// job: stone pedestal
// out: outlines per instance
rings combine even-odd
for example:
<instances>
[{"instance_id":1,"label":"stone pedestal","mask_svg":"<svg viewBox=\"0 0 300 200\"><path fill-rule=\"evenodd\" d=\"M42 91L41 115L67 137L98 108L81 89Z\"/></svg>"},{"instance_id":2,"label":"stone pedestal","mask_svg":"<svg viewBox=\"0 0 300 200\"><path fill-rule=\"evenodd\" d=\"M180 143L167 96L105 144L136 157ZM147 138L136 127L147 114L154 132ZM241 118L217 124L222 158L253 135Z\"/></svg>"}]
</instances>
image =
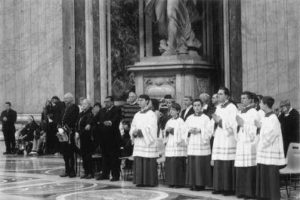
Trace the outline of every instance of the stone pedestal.
<instances>
[{"instance_id":1,"label":"stone pedestal","mask_svg":"<svg viewBox=\"0 0 300 200\"><path fill-rule=\"evenodd\" d=\"M128 67L128 70L135 73L135 82L136 92L138 95L143 94L148 94L152 98L156 98L158 99L163 97L167 94L171 94L178 103L182 103L184 96L191 96L194 98L198 98L200 93L204 92L211 93L213 92L213 79L214 67L207 62L203 61L200 57L192 58L186 55L181 55L177 56L168 56L148 57L142 58L140 62Z\"/></svg>"}]
</instances>

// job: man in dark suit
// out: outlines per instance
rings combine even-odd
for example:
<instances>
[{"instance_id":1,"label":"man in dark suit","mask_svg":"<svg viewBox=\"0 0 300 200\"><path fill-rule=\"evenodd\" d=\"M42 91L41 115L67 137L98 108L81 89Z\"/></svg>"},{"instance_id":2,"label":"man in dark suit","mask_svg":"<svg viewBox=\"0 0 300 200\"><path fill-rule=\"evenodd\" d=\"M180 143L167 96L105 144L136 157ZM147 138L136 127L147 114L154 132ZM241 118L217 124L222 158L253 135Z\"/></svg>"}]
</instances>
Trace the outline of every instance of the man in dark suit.
<instances>
[{"instance_id":1,"label":"man in dark suit","mask_svg":"<svg viewBox=\"0 0 300 200\"><path fill-rule=\"evenodd\" d=\"M119 159L120 153L121 137L119 127L121 115L121 111L118 107L114 106L114 100L112 96L107 96L104 102L105 106L100 112L99 119L100 117L100 146L102 150L103 166L102 174L96 180L110 179L109 178L111 172L112 177L111 181L118 181L120 176L120 161Z\"/></svg>"},{"instance_id":2,"label":"man in dark suit","mask_svg":"<svg viewBox=\"0 0 300 200\"><path fill-rule=\"evenodd\" d=\"M6 148L6 152L2 153L5 154L9 154L14 153L15 147L15 123L17 119L17 112L12 109L11 108L11 104L10 102L6 102L5 105L5 109L1 114L0 121L1 119L2 125L2 131L3 131Z\"/></svg>"},{"instance_id":3,"label":"man in dark suit","mask_svg":"<svg viewBox=\"0 0 300 200\"><path fill-rule=\"evenodd\" d=\"M295 109L291 107L291 104L289 100L285 100L280 102L281 113L279 116L279 120L281 124L282 132L284 147L284 152L286 156L289 144L295 142L295 143L299 143L300 142L299 137L299 112Z\"/></svg>"},{"instance_id":4,"label":"man in dark suit","mask_svg":"<svg viewBox=\"0 0 300 200\"><path fill-rule=\"evenodd\" d=\"M76 176L76 175L74 167L75 163L75 142L74 138L75 130L76 123L79 115L79 108L74 102L74 98L72 94L68 93L64 95L64 101L66 106L64 114L62 119L62 123L61 123L68 135L68 141L61 142L61 148L65 164L65 173L59 176L64 177L70 176L68 177L72 178Z\"/></svg>"},{"instance_id":5,"label":"man in dark suit","mask_svg":"<svg viewBox=\"0 0 300 200\"><path fill-rule=\"evenodd\" d=\"M184 99L184 105L186 109L182 110L181 114L181 118L185 121L190 115L194 114L194 110L192 105L193 103L193 98L190 96L185 96Z\"/></svg>"},{"instance_id":6,"label":"man in dark suit","mask_svg":"<svg viewBox=\"0 0 300 200\"><path fill-rule=\"evenodd\" d=\"M211 99L209 94L205 93L202 93L199 95L199 99L203 102L202 111L205 114L211 119L212 118L212 114L215 112L216 108L212 103Z\"/></svg>"}]
</instances>

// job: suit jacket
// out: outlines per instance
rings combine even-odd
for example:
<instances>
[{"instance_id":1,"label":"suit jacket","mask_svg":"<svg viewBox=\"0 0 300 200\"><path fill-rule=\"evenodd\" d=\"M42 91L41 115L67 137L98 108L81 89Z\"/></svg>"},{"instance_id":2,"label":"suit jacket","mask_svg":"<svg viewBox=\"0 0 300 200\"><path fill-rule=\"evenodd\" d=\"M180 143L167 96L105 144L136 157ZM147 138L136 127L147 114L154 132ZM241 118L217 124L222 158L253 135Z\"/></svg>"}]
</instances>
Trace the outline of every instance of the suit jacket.
<instances>
[{"instance_id":1,"label":"suit jacket","mask_svg":"<svg viewBox=\"0 0 300 200\"><path fill-rule=\"evenodd\" d=\"M288 145L293 142L299 143L300 142L299 137L299 113L297 110L293 109L292 109L287 117L286 115L282 113L279 117L279 120L281 124L282 133L284 146L284 151L286 155L288 149Z\"/></svg>"},{"instance_id":2,"label":"suit jacket","mask_svg":"<svg viewBox=\"0 0 300 200\"><path fill-rule=\"evenodd\" d=\"M204 111L203 109L203 113L207 115L210 119L212 118L212 114L216 111L216 107L214 105L210 104L209 103L207 107Z\"/></svg>"},{"instance_id":3,"label":"suit jacket","mask_svg":"<svg viewBox=\"0 0 300 200\"><path fill-rule=\"evenodd\" d=\"M181 117L185 122L186 120L190 115L194 114L194 110L192 106L191 108L186 115L187 116L184 116L186 109L182 110L181 115Z\"/></svg>"},{"instance_id":4,"label":"suit jacket","mask_svg":"<svg viewBox=\"0 0 300 200\"><path fill-rule=\"evenodd\" d=\"M72 104L68 106L67 106L64 113L62 120L62 124L63 126L66 125L74 131L75 129L76 124L79 114L79 107L77 105L73 104Z\"/></svg>"},{"instance_id":5,"label":"suit jacket","mask_svg":"<svg viewBox=\"0 0 300 200\"><path fill-rule=\"evenodd\" d=\"M16 111L15 111L11 109L7 110L4 110L1 114L0 119L2 123L2 130L5 132L12 131L10 132L15 132L15 123L17 119L17 115ZM5 122L3 119L5 116L7 119Z\"/></svg>"},{"instance_id":6,"label":"suit jacket","mask_svg":"<svg viewBox=\"0 0 300 200\"><path fill-rule=\"evenodd\" d=\"M80 146L81 144L80 150L82 154L88 154L93 152L92 134L92 129L88 130L85 130L85 128L88 124L89 125L91 126L93 117L92 113L91 108L85 111L82 111L79 115L76 127L76 131L79 133L80 137Z\"/></svg>"},{"instance_id":7,"label":"suit jacket","mask_svg":"<svg viewBox=\"0 0 300 200\"><path fill-rule=\"evenodd\" d=\"M114 106L110 109L104 108L100 111L99 115L100 129L100 144L101 144L104 151L107 150L120 150L121 138L120 132L119 130L119 126L121 118L121 111L119 107ZM105 126L104 123L106 121L111 121L113 125L109 126Z\"/></svg>"}]
</instances>

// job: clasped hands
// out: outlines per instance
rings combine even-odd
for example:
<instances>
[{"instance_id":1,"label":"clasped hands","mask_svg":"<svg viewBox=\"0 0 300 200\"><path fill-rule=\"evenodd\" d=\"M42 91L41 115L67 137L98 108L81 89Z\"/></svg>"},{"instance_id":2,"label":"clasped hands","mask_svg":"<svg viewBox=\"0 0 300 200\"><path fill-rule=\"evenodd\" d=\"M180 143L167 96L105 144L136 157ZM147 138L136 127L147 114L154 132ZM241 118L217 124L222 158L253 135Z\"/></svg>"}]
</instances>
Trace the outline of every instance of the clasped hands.
<instances>
[{"instance_id":1,"label":"clasped hands","mask_svg":"<svg viewBox=\"0 0 300 200\"><path fill-rule=\"evenodd\" d=\"M112 126L112 122L110 121L105 121L102 123L106 126Z\"/></svg>"},{"instance_id":2,"label":"clasped hands","mask_svg":"<svg viewBox=\"0 0 300 200\"><path fill-rule=\"evenodd\" d=\"M138 137L142 138L143 136L142 131L139 129L135 129L137 130L134 130L132 135L133 135L134 138Z\"/></svg>"},{"instance_id":3,"label":"clasped hands","mask_svg":"<svg viewBox=\"0 0 300 200\"><path fill-rule=\"evenodd\" d=\"M166 131L166 136L170 135L168 134L174 135L174 128L168 127L167 129L166 127L165 133Z\"/></svg>"},{"instance_id":4,"label":"clasped hands","mask_svg":"<svg viewBox=\"0 0 300 200\"><path fill-rule=\"evenodd\" d=\"M200 134L201 133L201 129L199 128L191 128L189 131L189 135L188 136L190 136L192 134L196 135L194 134Z\"/></svg>"}]
</instances>

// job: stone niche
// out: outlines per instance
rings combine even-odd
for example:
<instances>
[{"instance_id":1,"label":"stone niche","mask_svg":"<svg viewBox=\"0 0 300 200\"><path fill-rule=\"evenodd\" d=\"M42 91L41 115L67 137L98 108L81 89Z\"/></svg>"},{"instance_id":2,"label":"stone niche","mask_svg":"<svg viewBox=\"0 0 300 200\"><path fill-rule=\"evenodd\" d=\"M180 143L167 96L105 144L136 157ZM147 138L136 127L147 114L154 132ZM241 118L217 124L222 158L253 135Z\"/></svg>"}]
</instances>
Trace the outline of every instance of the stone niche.
<instances>
[{"instance_id":1,"label":"stone niche","mask_svg":"<svg viewBox=\"0 0 300 200\"><path fill-rule=\"evenodd\" d=\"M212 75L215 71L212 65L198 57L194 58L187 55L176 55L172 56L166 56L146 57L142 58L140 62L138 62L133 65L128 67L128 70L134 72L135 76L135 85L137 94L148 94L151 98L162 99L166 94L170 94L178 103L182 103L184 96L191 96L194 98L198 98L200 93L204 92L211 93L213 90L213 84Z\"/></svg>"}]
</instances>

